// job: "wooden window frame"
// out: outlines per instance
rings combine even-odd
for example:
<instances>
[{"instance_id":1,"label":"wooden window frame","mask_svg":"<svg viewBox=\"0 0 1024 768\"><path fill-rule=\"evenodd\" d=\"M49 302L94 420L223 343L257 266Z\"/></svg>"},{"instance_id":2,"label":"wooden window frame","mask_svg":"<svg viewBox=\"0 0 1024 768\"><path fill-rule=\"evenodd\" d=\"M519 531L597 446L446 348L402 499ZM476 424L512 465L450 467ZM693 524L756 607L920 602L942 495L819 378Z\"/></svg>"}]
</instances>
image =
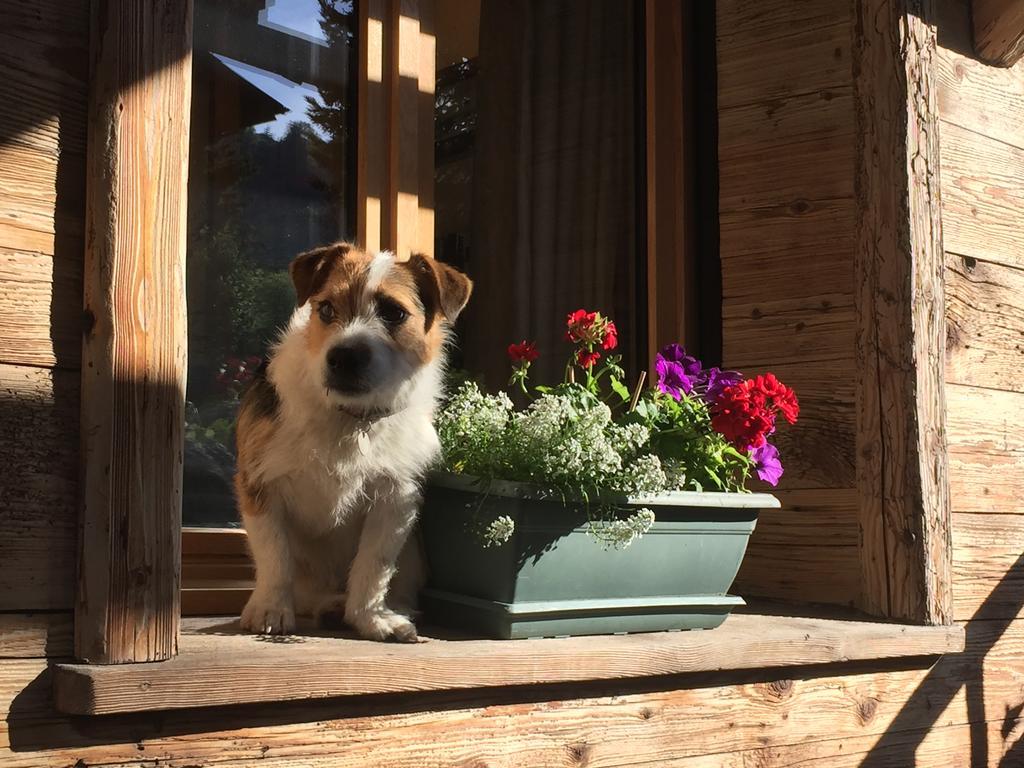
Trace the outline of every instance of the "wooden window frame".
<instances>
[{"instance_id":1,"label":"wooden window frame","mask_svg":"<svg viewBox=\"0 0 1024 768\"><path fill-rule=\"evenodd\" d=\"M192 0L112 1L93 5L89 117L85 310L87 319L82 368L83 477L75 653L83 661L107 664L170 659L179 648L181 500L186 351L184 281ZM936 31L912 0L858 0L855 60L858 130L865 142L858 150L859 245L854 266L858 282L858 486L860 490L865 609L877 615L923 624L949 624L951 552L944 433L941 228L938 204L936 122L931 56ZM434 50L429 0L362 0L360 4L357 238L367 246L433 252L432 169L419 158L431 157ZM647 0L648 218L651 346L693 332L693 282L686 255L694 239L688 227L686 157L680 150L689 129L682 105L682 36L682 4ZM236 548L244 533L189 535L185 561L198 568L202 546L230 539ZM386 147L370 139L388 135Z\"/></svg>"}]
</instances>

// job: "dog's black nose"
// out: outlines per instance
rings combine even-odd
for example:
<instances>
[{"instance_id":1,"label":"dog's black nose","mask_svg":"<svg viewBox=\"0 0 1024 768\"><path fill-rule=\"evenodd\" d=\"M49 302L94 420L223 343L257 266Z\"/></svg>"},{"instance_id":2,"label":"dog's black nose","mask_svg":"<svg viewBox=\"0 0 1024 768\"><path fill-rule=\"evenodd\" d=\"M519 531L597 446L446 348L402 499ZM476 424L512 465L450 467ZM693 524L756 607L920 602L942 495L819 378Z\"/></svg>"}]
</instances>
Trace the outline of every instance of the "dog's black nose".
<instances>
[{"instance_id":1,"label":"dog's black nose","mask_svg":"<svg viewBox=\"0 0 1024 768\"><path fill-rule=\"evenodd\" d=\"M334 388L344 391L359 391L366 388L364 377L372 358L372 347L364 341L353 340L337 345L329 350L326 357L326 361L329 372L330 385Z\"/></svg>"},{"instance_id":2,"label":"dog's black nose","mask_svg":"<svg viewBox=\"0 0 1024 768\"><path fill-rule=\"evenodd\" d=\"M327 358L328 367L333 371L344 371L357 372L367 368L372 356L372 350L369 344L361 341L354 341L341 344L332 348L328 353Z\"/></svg>"}]
</instances>

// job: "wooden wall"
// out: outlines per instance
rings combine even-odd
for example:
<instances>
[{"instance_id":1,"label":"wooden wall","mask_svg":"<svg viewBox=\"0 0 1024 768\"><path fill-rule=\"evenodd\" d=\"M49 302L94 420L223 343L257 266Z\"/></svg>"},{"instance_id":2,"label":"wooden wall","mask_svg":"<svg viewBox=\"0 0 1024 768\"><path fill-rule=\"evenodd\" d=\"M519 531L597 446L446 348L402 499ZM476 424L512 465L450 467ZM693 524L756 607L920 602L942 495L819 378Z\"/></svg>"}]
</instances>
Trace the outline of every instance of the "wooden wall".
<instances>
[{"instance_id":1,"label":"wooden wall","mask_svg":"<svg viewBox=\"0 0 1024 768\"><path fill-rule=\"evenodd\" d=\"M94 719L58 717L50 704L45 658L69 654L77 436L77 317L79 309L86 24L78 2L0 4L0 304L0 602L0 766L416 766L618 766L642 763L686 768L804 766L1023 766L1024 622L1024 438L1016 424L1024 399L1024 63L1006 71L979 64L971 54L966 0L942 0L939 52L943 205L947 256L949 436L954 515L956 620L966 623L968 650L925 669L913 664L756 673L740 678L663 679L611 686L337 702ZM760 526L745 583L790 590L793 597L845 602L856 588L856 501L853 490L853 153L849 8L832 0L719 0L722 206L727 361L753 371L769 365L802 391L805 419L783 444L790 466L783 493L787 508Z\"/></svg>"},{"instance_id":2,"label":"wooden wall","mask_svg":"<svg viewBox=\"0 0 1024 768\"><path fill-rule=\"evenodd\" d=\"M79 364L81 345L84 179L88 53L88 3L47 0L35 4L6 1L0 3L0 587L0 611L69 611L73 603L77 513Z\"/></svg>"},{"instance_id":3,"label":"wooden wall","mask_svg":"<svg viewBox=\"0 0 1024 768\"><path fill-rule=\"evenodd\" d=\"M856 153L851 53L852 13L848 3L771 0L753 3L730 0L717 3L719 110L720 220L723 298L723 364L750 374L771 370L797 390L802 410L797 426L780 428L778 443L786 471L779 486L783 508L761 516L736 587L741 594L846 605L858 602L860 585L855 462L854 364L856 320L854 307L855 175ZM786 566L779 567L779 548L786 551Z\"/></svg>"}]
</instances>

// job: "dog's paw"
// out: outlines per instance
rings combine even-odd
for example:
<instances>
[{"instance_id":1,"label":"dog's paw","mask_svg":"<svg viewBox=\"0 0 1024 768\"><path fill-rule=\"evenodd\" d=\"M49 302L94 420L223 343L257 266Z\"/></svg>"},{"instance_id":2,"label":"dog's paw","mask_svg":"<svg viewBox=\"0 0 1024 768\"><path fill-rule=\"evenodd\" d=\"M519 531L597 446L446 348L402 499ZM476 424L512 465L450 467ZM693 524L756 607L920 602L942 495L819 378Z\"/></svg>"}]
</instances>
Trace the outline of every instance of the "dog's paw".
<instances>
[{"instance_id":1,"label":"dog's paw","mask_svg":"<svg viewBox=\"0 0 1024 768\"><path fill-rule=\"evenodd\" d=\"M365 639L379 641L392 640L403 643L415 643L419 641L416 627L409 618L401 614L385 609L386 610L360 612L355 614L349 613L346 617L347 623L355 629L361 637Z\"/></svg>"},{"instance_id":2,"label":"dog's paw","mask_svg":"<svg viewBox=\"0 0 1024 768\"><path fill-rule=\"evenodd\" d=\"M294 632L296 625L294 607L288 598L264 596L254 592L250 598L241 615L240 624L243 629L252 633L273 635L288 634Z\"/></svg>"}]
</instances>

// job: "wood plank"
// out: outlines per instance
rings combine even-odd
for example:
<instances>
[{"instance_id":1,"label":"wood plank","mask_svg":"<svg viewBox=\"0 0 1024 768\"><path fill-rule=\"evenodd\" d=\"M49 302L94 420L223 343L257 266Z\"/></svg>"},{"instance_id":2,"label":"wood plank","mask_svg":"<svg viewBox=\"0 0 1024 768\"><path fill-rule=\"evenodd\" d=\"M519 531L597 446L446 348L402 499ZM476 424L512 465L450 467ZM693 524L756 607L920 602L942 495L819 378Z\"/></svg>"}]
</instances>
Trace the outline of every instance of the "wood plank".
<instances>
[{"instance_id":1,"label":"wood plank","mask_svg":"<svg viewBox=\"0 0 1024 768\"><path fill-rule=\"evenodd\" d=\"M951 384L947 388L951 495L954 508L959 511L996 513L1016 515L1024 512L1024 439L1015 416L1024 405L1024 394Z\"/></svg>"},{"instance_id":2,"label":"wood plank","mask_svg":"<svg viewBox=\"0 0 1024 768\"><path fill-rule=\"evenodd\" d=\"M0 611L23 611L70 608L73 600L78 474L78 443L79 381L76 373L0 364L0 493Z\"/></svg>"},{"instance_id":3,"label":"wood plank","mask_svg":"<svg viewBox=\"0 0 1024 768\"><path fill-rule=\"evenodd\" d=\"M828 0L806 0L796 4L788 0L764 0L758 3L751 3L744 0L717 0L716 9L718 23L716 31L720 51L727 52L734 38L746 40L753 36L759 36L766 41L787 39L796 32L804 30L825 30L842 23L849 23L851 19L850 8Z\"/></svg>"},{"instance_id":4,"label":"wood plank","mask_svg":"<svg viewBox=\"0 0 1024 768\"><path fill-rule=\"evenodd\" d=\"M191 0L167 0L141 5L127 0L94 6L88 169L85 305L91 324L85 336L82 366L82 491L79 582L76 598L76 655L83 660L106 663L165 659L175 655L179 617L181 496L186 346L184 286L188 120L191 92Z\"/></svg>"},{"instance_id":5,"label":"wood plank","mask_svg":"<svg viewBox=\"0 0 1024 768\"><path fill-rule=\"evenodd\" d=\"M732 18L726 33L719 36L717 52L718 94L719 108L725 108L782 98L801 93L809 93L850 86L850 21L848 17L826 28L816 28L803 24L795 26L785 37L765 39L761 27L734 29ZM808 66L809 61L815 62L815 66Z\"/></svg>"},{"instance_id":6,"label":"wood plank","mask_svg":"<svg viewBox=\"0 0 1024 768\"><path fill-rule=\"evenodd\" d=\"M432 640L402 648L365 641L308 636L297 639L303 646L299 654L291 644L263 643L259 637L231 633L237 625L191 619L192 630L182 634L180 656L159 665L57 665L54 683L57 709L73 714L94 714L396 692L521 685L650 676L712 670L794 666L873 658L892 658L956 652L964 647L961 627L937 628L738 614L714 631L534 640L527 643L512 642ZM230 660L246 659L244 667Z\"/></svg>"},{"instance_id":7,"label":"wood plank","mask_svg":"<svg viewBox=\"0 0 1024 768\"><path fill-rule=\"evenodd\" d=\"M1024 519L1024 515L1015 515L955 512L953 518L954 559L953 566L956 587L954 593L954 614L957 621L964 621L981 619L1024 619Z\"/></svg>"},{"instance_id":8,"label":"wood plank","mask_svg":"<svg viewBox=\"0 0 1024 768\"><path fill-rule=\"evenodd\" d=\"M1024 149L1024 65L1006 69L986 65L957 47L959 40L944 41L942 37L955 34L949 27L958 25L969 26L969 20L966 13L959 17L953 9L950 19L941 18L939 29L939 46L936 59L939 82L939 110L943 123L951 123L974 132ZM941 7L965 10L967 2L944 2Z\"/></svg>"},{"instance_id":9,"label":"wood plank","mask_svg":"<svg viewBox=\"0 0 1024 768\"><path fill-rule=\"evenodd\" d=\"M928 7L916 0L857 0L854 62L858 147L857 247L854 252L857 293L858 486L862 500L863 608L871 614L931 623L948 622L951 611L949 500L945 444L943 247L939 199L938 124L932 56L936 34Z\"/></svg>"},{"instance_id":10,"label":"wood plank","mask_svg":"<svg viewBox=\"0 0 1024 768\"><path fill-rule=\"evenodd\" d=\"M51 613L0 613L0 659L59 657L71 656L73 644L73 618L70 611Z\"/></svg>"},{"instance_id":11,"label":"wood plank","mask_svg":"<svg viewBox=\"0 0 1024 768\"><path fill-rule=\"evenodd\" d=\"M0 26L0 145L16 144L37 149L57 157L67 153L84 156L86 136L86 100L88 89L88 27L78 28L81 10L72 10L67 14L71 25L66 34L56 34L62 25L55 25L50 35L15 35Z\"/></svg>"},{"instance_id":12,"label":"wood plank","mask_svg":"<svg viewBox=\"0 0 1024 768\"><path fill-rule=\"evenodd\" d=\"M1024 271L1005 266L946 253L947 343L946 380L954 383L975 385L990 388L1024 392L1024 277Z\"/></svg>"},{"instance_id":13,"label":"wood plank","mask_svg":"<svg viewBox=\"0 0 1024 768\"><path fill-rule=\"evenodd\" d=\"M807 94L803 94L719 110L719 152L722 157L738 157L778 150L796 142L807 141L823 141L841 136L852 140L854 133L853 97L849 87L839 87ZM767 179L758 180L767 183Z\"/></svg>"},{"instance_id":14,"label":"wood plank","mask_svg":"<svg viewBox=\"0 0 1024 768\"><path fill-rule=\"evenodd\" d=\"M387 238L384 244L401 257L405 257L416 249L420 241L418 227L420 222L419 201L420 161L432 161L432 154L427 158L420 158L418 131L420 123L419 103L420 57L421 38L419 17L421 0L388 0L389 71L384 75L388 96L388 197Z\"/></svg>"},{"instance_id":15,"label":"wood plank","mask_svg":"<svg viewBox=\"0 0 1024 768\"><path fill-rule=\"evenodd\" d=\"M706 681L690 690L675 690L668 680L630 688L602 684L557 691L545 690L540 698L512 695L506 690L405 696L399 701L358 699L250 706L242 709L169 711L162 714L83 719L53 713L45 665L34 662L7 662L0 666L0 714L13 710L0 724L0 760L6 768L82 765L205 765L257 763L261 765L355 767L378 765L440 768L447 765L580 766L582 755L591 768L640 763L667 765L670 761L749 750L808 746L841 736L891 741L896 733L952 725L966 710L960 682L914 670L819 677L763 675L736 686ZM902 712L905 703L923 684L934 705ZM944 712L936 703L949 700Z\"/></svg>"},{"instance_id":16,"label":"wood plank","mask_svg":"<svg viewBox=\"0 0 1024 768\"><path fill-rule=\"evenodd\" d=\"M786 141L771 151L719 153L720 210L729 212L747 209L751 207L787 204L798 206L821 205L821 201L852 198L854 194L854 156L850 135L834 134ZM723 113L718 119L732 120L731 116Z\"/></svg>"},{"instance_id":17,"label":"wood plank","mask_svg":"<svg viewBox=\"0 0 1024 768\"><path fill-rule=\"evenodd\" d=\"M972 132L946 122L942 127L942 207L944 226L945 249L953 253L1024 268L1024 251L1021 247L1020 234L1024 229L1024 150Z\"/></svg>"},{"instance_id":18,"label":"wood plank","mask_svg":"<svg viewBox=\"0 0 1024 768\"><path fill-rule=\"evenodd\" d=\"M729 367L745 369L787 365L803 362L837 361L850 359L854 350L855 310L849 296L821 295L804 299L773 299L752 304L723 301L723 359Z\"/></svg>"},{"instance_id":19,"label":"wood plank","mask_svg":"<svg viewBox=\"0 0 1024 768\"><path fill-rule=\"evenodd\" d=\"M7 363L75 369L79 368L81 351L82 239L73 236L57 245L58 256L0 247L0 363Z\"/></svg>"},{"instance_id":20,"label":"wood plank","mask_svg":"<svg viewBox=\"0 0 1024 768\"><path fill-rule=\"evenodd\" d=\"M971 0L974 43L975 50L980 58L989 63L1004 67L1011 67L1024 56L1024 6L1016 0Z\"/></svg>"}]
</instances>

